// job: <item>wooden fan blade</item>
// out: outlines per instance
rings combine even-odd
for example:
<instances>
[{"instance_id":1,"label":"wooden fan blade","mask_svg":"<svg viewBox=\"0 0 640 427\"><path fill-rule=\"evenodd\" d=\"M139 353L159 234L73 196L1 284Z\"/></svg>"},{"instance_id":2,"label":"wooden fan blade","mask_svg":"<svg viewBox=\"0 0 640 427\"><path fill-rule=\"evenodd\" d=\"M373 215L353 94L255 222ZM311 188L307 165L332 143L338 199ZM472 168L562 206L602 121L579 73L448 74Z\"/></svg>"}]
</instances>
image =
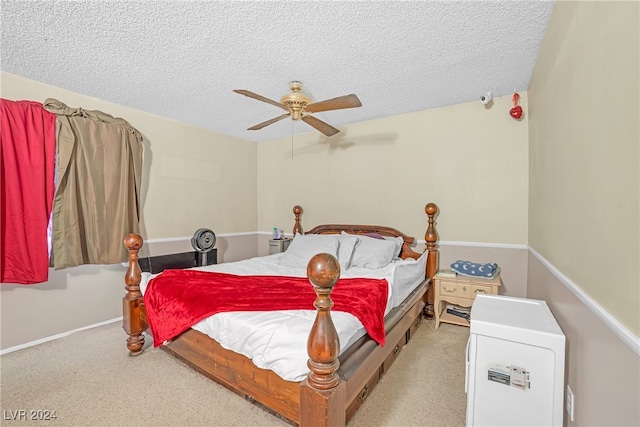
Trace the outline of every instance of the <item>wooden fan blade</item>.
<instances>
[{"instance_id":1,"label":"wooden fan blade","mask_svg":"<svg viewBox=\"0 0 640 427\"><path fill-rule=\"evenodd\" d=\"M248 130L258 130L269 125L270 125L283 119L290 116L291 115L287 113L277 117L261 123L247 129Z\"/></svg>"},{"instance_id":2,"label":"wooden fan blade","mask_svg":"<svg viewBox=\"0 0 640 427\"><path fill-rule=\"evenodd\" d=\"M319 131L327 136L333 136L340 131L327 123L312 116L307 115L302 117L302 120Z\"/></svg>"},{"instance_id":3,"label":"wooden fan blade","mask_svg":"<svg viewBox=\"0 0 640 427\"><path fill-rule=\"evenodd\" d=\"M232 90L235 92L246 96L252 98L268 103L281 108L285 110L285 111L289 111L287 107L284 105L280 103L265 97L252 92L247 90Z\"/></svg>"},{"instance_id":4,"label":"wooden fan blade","mask_svg":"<svg viewBox=\"0 0 640 427\"><path fill-rule=\"evenodd\" d=\"M325 111L358 107L362 106L361 102L355 94L351 94L327 100L317 102L307 105L304 110L306 112L312 113Z\"/></svg>"}]
</instances>

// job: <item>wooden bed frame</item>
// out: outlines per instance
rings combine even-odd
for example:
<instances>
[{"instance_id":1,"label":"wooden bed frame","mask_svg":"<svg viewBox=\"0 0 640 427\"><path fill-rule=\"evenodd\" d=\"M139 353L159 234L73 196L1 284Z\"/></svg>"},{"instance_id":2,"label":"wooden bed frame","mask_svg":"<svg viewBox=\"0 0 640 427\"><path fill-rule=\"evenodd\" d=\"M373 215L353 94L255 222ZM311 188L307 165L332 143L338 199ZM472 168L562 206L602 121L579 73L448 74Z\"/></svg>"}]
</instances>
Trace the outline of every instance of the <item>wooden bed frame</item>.
<instances>
[{"instance_id":1,"label":"wooden bed frame","mask_svg":"<svg viewBox=\"0 0 640 427\"><path fill-rule=\"evenodd\" d=\"M288 422L302 426L344 426L364 401L381 377L389 368L421 322L421 314L433 316L433 295L431 281L438 268L437 234L434 223L437 206L430 202L425 208L429 220L425 237L428 254L425 279L406 299L402 304L389 312L385 318L386 344L383 348L367 335L360 338L339 357L339 342L330 314L332 288L339 276L339 266L336 259L326 254L316 255L309 263L307 274L317 294L315 304L317 316L309 336L307 347L310 373L303 382L285 381L272 371L258 368L245 356L223 348L214 340L194 329L187 330L162 348L185 362L194 369L271 412ZM141 272L138 262L138 252L144 243L140 235L130 233L124 241L129 253L129 267L125 277L126 294L123 300L123 328L127 334L127 347L131 355L141 354L144 346L144 333L148 328L143 298L140 290ZM422 255L410 249L415 239L389 227L362 225L343 225L333 224L315 227L305 234L332 234L344 231L353 234L377 233L392 237L401 236L404 241L400 257L417 259ZM301 206L294 206L295 219L294 235L303 231L300 224Z\"/></svg>"}]
</instances>

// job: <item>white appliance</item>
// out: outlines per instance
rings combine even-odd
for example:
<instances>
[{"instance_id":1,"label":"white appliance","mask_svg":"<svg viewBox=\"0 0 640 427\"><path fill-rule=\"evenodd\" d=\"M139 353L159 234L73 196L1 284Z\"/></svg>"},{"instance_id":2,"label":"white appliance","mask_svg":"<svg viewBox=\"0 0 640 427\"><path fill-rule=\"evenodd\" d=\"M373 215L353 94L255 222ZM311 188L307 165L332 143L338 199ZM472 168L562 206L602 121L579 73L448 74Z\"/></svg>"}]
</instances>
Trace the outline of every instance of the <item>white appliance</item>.
<instances>
[{"instance_id":1,"label":"white appliance","mask_svg":"<svg viewBox=\"0 0 640 427\"><path fill-rule=\"evenodd\" d=\"M467 426L563 426L564 373L565 357L565 337L545 301L494 295L478 295L472 306L470 320L470 334L467 350L465 389L467 393Z\"/></svg>"}]
</instances>

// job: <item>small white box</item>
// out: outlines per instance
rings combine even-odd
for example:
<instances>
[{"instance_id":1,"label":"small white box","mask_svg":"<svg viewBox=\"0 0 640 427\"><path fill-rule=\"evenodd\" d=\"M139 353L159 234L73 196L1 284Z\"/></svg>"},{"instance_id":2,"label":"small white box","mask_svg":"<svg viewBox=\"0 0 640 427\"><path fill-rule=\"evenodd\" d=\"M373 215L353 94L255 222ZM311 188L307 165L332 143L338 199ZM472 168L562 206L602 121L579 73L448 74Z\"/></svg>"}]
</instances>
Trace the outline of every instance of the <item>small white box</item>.
<instances>
[{"instance_id":1,"label":"small white box","mask_svg":"<svg viewBox=\"0 0 640 427\"><path fill-rule=\"evenodd\" d=\"M284 238L286 239L270 239L269 242L269 255L274 254L286 251L292 239L288 238Z\"/></svg>"}]
</instances>

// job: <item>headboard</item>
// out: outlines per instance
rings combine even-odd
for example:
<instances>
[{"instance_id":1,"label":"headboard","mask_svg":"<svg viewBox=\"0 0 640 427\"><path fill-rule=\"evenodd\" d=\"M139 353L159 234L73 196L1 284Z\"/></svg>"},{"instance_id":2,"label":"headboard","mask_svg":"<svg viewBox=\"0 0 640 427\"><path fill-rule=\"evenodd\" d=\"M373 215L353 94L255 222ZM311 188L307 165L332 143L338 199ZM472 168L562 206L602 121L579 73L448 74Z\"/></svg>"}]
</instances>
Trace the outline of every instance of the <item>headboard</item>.
<instances>
[{"instance_id":1,"label":"headboard","mask_svg":"<svg viewBox=\"0 0 640 427\"><path fill-rule=\"evenodd\" d=\"M413 251L410 247L413 243L415 239L393 228L384 226L368 225L331 224L325 224L323 225L319 225L308 231L304 234L339 234L343 231L350 234L362 235L373 234L378 234L387 237L402 237L404 242L399 256L403 259L410 258L417 259L423 254Z\"/></svg>"},{"instance_id":2,"label":"headboard","mask_svg":"<svg viewBox=\"0 0 640 427\"><path fill-rule=\"evenodd\" d=\"M383 236L392 237L401 236L404 242L399 256L404 259L409 258L417 259L423 254L413 251L410 246L414 243L414 238L406 235L393 228L385 226L364 225L334 224L318 225L306 234L336 234L344 231L351 234L362 234L377 233ZM425 278L433 278L438 269L439 259L439 253L437 244L438 236L435 226L435 216L439 210L435 203L428 203L425 207L425 212L428 217L428 225L425 234L426 249L428 256L425 274ZM295 216L295 223L293 229L294 236L299 233L303 235L303 230L300 222L300 218L303 211L301 206L297 205L292 209ZM427 317L434 317L434 298L433 287L430 287L427 293L427 306L425 310Z\"/></svg>"}]
</instances>

